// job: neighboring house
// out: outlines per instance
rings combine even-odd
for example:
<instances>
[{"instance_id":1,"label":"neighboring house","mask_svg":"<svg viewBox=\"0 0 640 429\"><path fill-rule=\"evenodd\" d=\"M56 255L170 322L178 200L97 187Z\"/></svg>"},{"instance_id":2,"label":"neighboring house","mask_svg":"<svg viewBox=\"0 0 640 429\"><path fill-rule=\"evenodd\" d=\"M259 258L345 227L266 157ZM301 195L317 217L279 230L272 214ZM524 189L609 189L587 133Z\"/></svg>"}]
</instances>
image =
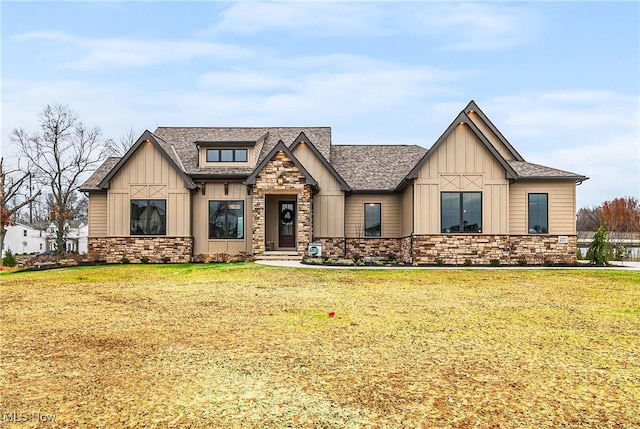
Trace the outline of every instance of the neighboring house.
<instances>
[{"instance_id":1,"label":"neighboring house","mask_svg":"<svg viewBox=\"0 0 640 429\"><path fill-rule=\"evenodd\" d=\"M7 227L2 252L3 257L7 250L11 250L12 253L17 255L22 254L29 254L40 253L46 250L45 240L46 234L42 229L24 224L20 223Z\"/></svg>"},{"instance_id":2,"label":"neighboring house","mask_svg":"<svg viewBox=\"0 0 640 429\"><path fill-rule=\"evenodd\" d=\"M87 219L74 219L65 224L66 231L65 251L71 253L77 253L83 255L87 254L88 250L88 229ZM46 224L46 246L47 250L56 250L56 243L57 223L51 222Z\"/></svg>"},{"instance_id":3,"label":"neighboring house","mask_svg":"<svg viewBox=\"0 0 640 429\"><path fill-rule=\"evenodd\" d=\"M526 162L472 100L429 150L415 145L334 145L329 127L292 128L200 128L160 127L154 132L145 131L123 158L108 158L81 188L89 196L89 258L117 262L126 257L131 261L191 261L193 256L207 260L221 255L253 255L258 258L282 254L300 258L306 254L310 243L318 243L323 257L394 257L412 263L462 264L466 259L481 265L497 259L504 264L553 262L566 264L576 260L575 186L588 178L581 175Z\"/></svg>"}]
</instances>

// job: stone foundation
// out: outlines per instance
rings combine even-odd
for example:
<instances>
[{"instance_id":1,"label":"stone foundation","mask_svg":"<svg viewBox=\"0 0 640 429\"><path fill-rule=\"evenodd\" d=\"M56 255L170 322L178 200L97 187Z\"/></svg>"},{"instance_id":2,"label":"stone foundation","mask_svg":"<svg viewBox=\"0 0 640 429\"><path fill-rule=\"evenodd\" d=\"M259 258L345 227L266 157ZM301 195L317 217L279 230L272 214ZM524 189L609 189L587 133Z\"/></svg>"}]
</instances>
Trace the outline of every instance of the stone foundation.
<instances>
[{"instance_id":1,"label":"stone foundation","mask_svg":"<svg viewBox=\"0 0 640 429\"><path fill-rule=\"evenodd\" d=\"M398 238L346 238L346 257L352 258L356 257L360 258L371 257L385 259L401 258L403 256L401 253L401 243L402 239Z\"/></svg>"},{"instance_id":2,"label":"stone foundation","mask_svg":"<svg viewBox=\"0 0 640 429\"><path fill-rule=\"evenodd\" d=\"M329 238L327 237L316 237L312 242L318 242L322 244L322 257L335 259L339 258L343 258L345 255L345 239L340 237Z\"/></svg>"},{"instance_id":3,"label":"stone foundation","mask_svg":"<svg viewBox=\"0 0 640 429\"><path fill-rule=\"evenodd\" d=\"M92 237L88 238L88 259L92 261L104 261L108 263L121 263L125 257L130 263L139 263L143 262L156 263L170 262L175 263L187 263L191 261L193 242L192 237Z\"/></svg>"},{"instance_id":4,"label":"stone foundation","mask_svg":"<svg viewBox=\"0 0 640 429\"><path fill-rule=\"evenodd\" d=\"M457 235L417 235L412 237L412 262L419 264L463 265L467 260L476 265L490 265L493 260L497 260L502 265L515 265L525 263L529 265L558 264L571 264L575 262L577 245L576 236L568 236L568 243L558 243L558 236L550 235Z\"/></svg>"}]
</instances>

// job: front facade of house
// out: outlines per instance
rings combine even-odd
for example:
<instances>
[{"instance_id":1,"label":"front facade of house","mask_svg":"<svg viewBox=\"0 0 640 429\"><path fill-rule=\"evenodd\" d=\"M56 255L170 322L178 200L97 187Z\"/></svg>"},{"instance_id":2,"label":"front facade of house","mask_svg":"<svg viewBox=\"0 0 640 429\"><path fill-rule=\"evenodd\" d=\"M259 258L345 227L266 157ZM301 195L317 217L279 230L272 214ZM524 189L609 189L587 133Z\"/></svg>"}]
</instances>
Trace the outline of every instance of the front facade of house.
<instances>
[{"instance_id":1,"label":"front facade of house","mask_svg":"<svg viewBox=\"0 0 640 429\"><path fill-rule=\"evenodd\" d=\"M423 264L461 264L468 260L476 264L489 264L493 259L505 264L571 263L576 259L575 187L587 177L526 162L474 103L470 102L429 150L415 145L332 145L330 128L188 128L160 127L153 133L146 130L123 158L108 158L82 187L89 197L89 258L111 262L130 261L181 262L280 255L300 258L307 254L310 243L318 243L323 257L374 257Z\"/></svg>"}]
</instances>

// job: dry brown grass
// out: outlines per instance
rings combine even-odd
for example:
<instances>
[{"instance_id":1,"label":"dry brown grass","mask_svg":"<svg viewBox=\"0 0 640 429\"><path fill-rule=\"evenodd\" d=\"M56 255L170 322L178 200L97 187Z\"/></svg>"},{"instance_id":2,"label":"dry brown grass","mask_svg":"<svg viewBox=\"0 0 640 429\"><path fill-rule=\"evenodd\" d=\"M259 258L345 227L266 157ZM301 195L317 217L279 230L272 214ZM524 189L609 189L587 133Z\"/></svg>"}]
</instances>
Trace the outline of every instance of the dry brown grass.
<instances>
[{"instance_id":1,"label":"dry brown grass","mask_svg":"<svg viewBox=\"0 0 640 429\"><path fill-rule=\"evenodd\" d=\"M2 342L0 364L2 424L12 427L11 418L28 420L15 427L487 427L640 427L640 277L637 273L578 270L546 271L493 270L473 271L362 271L284 269L240 264L228 265L114 266L2 275L0 284ZM55 414L55 423L38 423L31 413Z\"/></svg>"}]
</instances>

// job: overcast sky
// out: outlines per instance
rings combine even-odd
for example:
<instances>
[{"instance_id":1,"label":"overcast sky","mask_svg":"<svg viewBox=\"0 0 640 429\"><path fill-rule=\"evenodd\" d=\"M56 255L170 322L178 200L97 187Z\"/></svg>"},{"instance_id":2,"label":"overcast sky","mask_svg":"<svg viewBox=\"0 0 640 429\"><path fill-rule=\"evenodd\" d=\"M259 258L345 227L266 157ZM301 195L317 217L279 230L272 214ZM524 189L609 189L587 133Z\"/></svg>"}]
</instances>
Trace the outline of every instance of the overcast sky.
<instances>
[{"instance_id":1,"label":"overcast sky","mask_svg":"<svg viewBox=\"0 0 640 429\"><path fill-rule=\"evenodd\" d=\"M69 104L87 125L100 125L106 137L118 138L133 128L137 133L160 126L332 126L334 144L417 144L429 148L472 98L526 160L591 177L577 189L577 207L595 205L618 196L640 196L640 6L638 2L517 2L513 3L397 2L222 3L218 2L1 2L2 77L2 155L16 159L8 137L15 126L35 131L39 113L47 103Z\"/></svg>"}]
</instances>

